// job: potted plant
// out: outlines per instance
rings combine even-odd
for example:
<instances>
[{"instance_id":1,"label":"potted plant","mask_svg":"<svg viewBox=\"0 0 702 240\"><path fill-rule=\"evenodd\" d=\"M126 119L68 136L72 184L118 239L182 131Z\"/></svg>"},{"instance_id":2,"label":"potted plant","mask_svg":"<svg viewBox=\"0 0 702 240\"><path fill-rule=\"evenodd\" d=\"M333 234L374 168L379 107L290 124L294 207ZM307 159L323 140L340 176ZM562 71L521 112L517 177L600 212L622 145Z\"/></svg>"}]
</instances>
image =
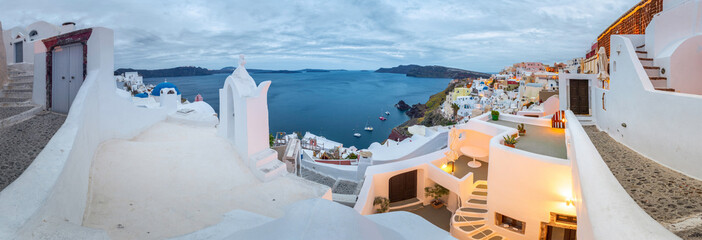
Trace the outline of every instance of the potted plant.
<instances>
[{"instance_id":1,"label":"potted plant","mask_svg":"<svg viewBox=\"0 0 702 240\"><path fill-rule=\"evenodd\" d=\"M373 202L373 204L374 206L379 205L379 210L378 208L377 213L383 213L388 212L390 203L389 204L389 199L384 197L376 197Z\"/></svg>"},{"instance_id":2,"label":"potted plant","mask_svg":"<svg viewBox=\"0 0 702 240\"><path fill-rule=\"evenodd\" d=\"M425 196L430 196L433 198L432 202L432 206L436 209L440 208L444 205L443 201L440 200L440 198L448 194L449 190L442 186L437 184L436 183L434 187L425 187Z\"/></svg>"},{"instance_id":3,"label":"potted plant","mask_svg":"<svg viewBox=\"0 0 702 240\"><path fill-rule=\"evenodd\" d=\"M497 121L498 119L500 114L499 111L495 110L493 110L491 111L492 119L493 121Z\"/></svg>"},{"instance_id":4,"label":"potted plant","mask_svg":"<svg viewBox=\"0 0 702 240\"><path fill-rule=\"evenodd\" d=\"M504 145L514 148L515 148L515 145L517 142L516 138L513 136L505 136L503 137L504 141Z\"/></svg>"},{"instance_id":5,"label":"potted plant","mask_svg":"<svg viewBox=\"0 0 702 240\"><path fill-rule=\"evenodd\" d=\"M519 135L520 136L524 136L526 132L523 122L522 124L518 124L517 127Z\"/></svg>"}]
</instances>

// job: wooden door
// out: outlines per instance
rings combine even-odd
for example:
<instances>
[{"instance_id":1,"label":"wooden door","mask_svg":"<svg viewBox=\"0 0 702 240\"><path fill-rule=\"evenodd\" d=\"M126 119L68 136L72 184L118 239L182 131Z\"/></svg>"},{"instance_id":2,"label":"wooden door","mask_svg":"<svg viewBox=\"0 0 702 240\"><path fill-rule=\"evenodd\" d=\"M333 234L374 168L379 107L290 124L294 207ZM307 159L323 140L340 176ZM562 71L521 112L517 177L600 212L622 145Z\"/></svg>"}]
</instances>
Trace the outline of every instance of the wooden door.
<instances>
[{"instance_id":1,"label":"wooden door","mask_svg":"<svg viewBox=\"0 0 702 240\"><path fill-rule=\"evenodd\" d=\"M570 96L570 110L572 110L574 114L589 114L589 89L587 80L576 80L572 79L570 82L569 94Z\"/></svg>"},{"instance_id":2,"label":"wooden door","mask_svg":"<svg viewBox=\"0 0 702 240\"><path fill-rule=\"evenodd\" d=\"M389 179L389 198L390 202L394 202L401 201L409 199L416 198L417 182L417 170L397 175Z\"/></svg>"}]
</instances>

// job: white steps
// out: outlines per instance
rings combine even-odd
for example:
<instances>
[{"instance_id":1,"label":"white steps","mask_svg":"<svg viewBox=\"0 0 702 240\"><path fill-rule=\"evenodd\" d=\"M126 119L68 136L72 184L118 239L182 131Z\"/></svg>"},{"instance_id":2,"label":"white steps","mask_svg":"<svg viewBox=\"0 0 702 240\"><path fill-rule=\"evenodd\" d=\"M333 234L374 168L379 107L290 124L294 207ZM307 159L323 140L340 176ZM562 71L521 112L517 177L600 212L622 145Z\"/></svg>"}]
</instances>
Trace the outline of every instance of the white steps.
<instances>
[{"instance_id":1,"label":"white steps","mask_svg":"<svg viewBox=\"0 0 702 240\"><path fill-rule=\"evenodd\" d=\"M653 59L648 57L647 51L645 49L645 44L640 46L636 47L636 53L654 88L654 89L662 91L667 91L674 92L675 90L668 87L667 81L667 77L661 76L661 68L653 64Z\"/></svg>"},{"instance_id":2,"label":"white steps","mask_svg":"<svg viewBox=\"0 0 702 240\"><path fill-rule=\"evenodd\" d=\"M469 198L463 202L459 208L454 213L451 220L451 235L459 239L480 240L506 240L506 238L496 233L491 227L493 224L486 222L488 213L487 204L487 200L488 186L486 181L477 181L474 185L475 187Z\"/></svg>"},{"instance_id":3,"label":"white steps","mask_svg":"<svg viewBox=\"0 0 702 240\"><path fill-rule=\"evenodd\" d=\"M267 149L255 154L249 158L250 167L255 176L265 183L287 172L285 164L277 159L278 154L275 150L271 149Z\"/></svg>"}]
</instances>

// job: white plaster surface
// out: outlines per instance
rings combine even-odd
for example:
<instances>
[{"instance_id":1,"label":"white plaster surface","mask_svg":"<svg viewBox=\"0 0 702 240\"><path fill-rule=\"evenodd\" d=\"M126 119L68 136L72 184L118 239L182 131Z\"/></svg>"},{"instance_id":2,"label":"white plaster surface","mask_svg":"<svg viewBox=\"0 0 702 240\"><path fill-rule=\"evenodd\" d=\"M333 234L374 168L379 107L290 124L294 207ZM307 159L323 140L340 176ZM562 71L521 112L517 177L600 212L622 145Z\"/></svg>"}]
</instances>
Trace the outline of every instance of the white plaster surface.
<instances>
[{"instance_id":1,"label":"white plaster surface","mask_svg":"<svg viewBox=\"0 0 702 240\"><path fill-rule=\"evenodd\" d=\"M294 176L281 177L266 183L260 182L238 156L233 146L227 139L216 136L216 128L191 126L168 122L160 122L131 140L110 140L100 145L94 158L91 173L89 201L84 218L84 226L105 229L113 239L158 239L185 234L220 222L224 213L237 209L244 210L275 218L283 216L283 208L293 202L305 199L321 197L329 188Z\"/></svg>"}]
</instances>

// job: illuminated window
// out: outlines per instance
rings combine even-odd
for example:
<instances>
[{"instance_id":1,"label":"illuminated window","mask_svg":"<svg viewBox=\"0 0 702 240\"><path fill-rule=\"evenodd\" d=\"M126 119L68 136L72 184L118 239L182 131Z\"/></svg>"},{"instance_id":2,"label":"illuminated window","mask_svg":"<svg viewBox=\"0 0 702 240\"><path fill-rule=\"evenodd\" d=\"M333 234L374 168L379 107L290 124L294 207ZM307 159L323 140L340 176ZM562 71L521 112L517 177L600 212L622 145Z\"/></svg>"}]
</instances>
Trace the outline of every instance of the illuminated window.
<instances>
[{"instance_id":1,"label":"illuminated window","mask_svg":"<svg viewBox=\"0 0 702 240\"><path fill-rule=\"evenodd\" d=\"M556 222L568 224L577 224L577 217L573 216L564 215L558 214L556 214L555 221Z\"/></svg>"}]
</instances>

